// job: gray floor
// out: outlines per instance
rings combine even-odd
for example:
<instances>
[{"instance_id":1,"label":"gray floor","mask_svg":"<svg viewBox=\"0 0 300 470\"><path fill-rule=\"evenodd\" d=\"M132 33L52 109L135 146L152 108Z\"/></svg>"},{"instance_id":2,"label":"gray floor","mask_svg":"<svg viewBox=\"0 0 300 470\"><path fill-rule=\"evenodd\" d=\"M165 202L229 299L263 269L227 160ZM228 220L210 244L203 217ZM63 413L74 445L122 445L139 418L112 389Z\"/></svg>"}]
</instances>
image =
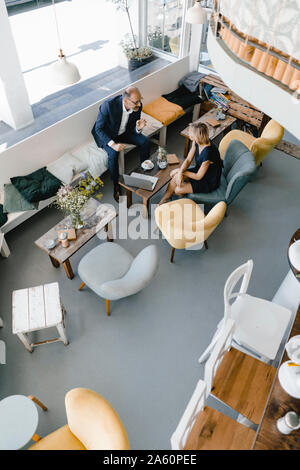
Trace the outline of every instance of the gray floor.
<instances>
[{"instance_id":1,"label":"gray floor","mask_svg":"<svg viewBox=\"0 0 300 470\"><path fill-rule=\"evenodd\" d=\"M203 369L196 360L207 345L223 312L223 289L226 278L236 267L250 258L255 262L249 289L251 294L270 300L288 271L287 248L291 234L299 227L299 187L300 161L275 150L268 157L252 182L247 185L230 207L228 216L211 236L208 251L176 252L174 265L169 262L170 248L166 240L154 240L159 250L160 264L158 274L149 287L140 293L112 304L111 318L106 316L104 302L89 290L77 291L81 281L76 274L78 263L81 257L100 241L94 238L71 259L76 277L71 281L66 278L63 270L53 268L45 254L32 243L62 217L55 209L46 209L7 235L12 254L8 259L0 259L1 277L0 288L1 312L5 325L0 334L7 344L7 364L1 367L0 396L4 397L13 394L34 394L47 404L49 411L45 413L39 411L40 420L37 432L42 436L66 423L64 396L71 388L81 386L94 389L108 399L118 412L128 432L132 449L170 449L169 439L183 412L198 379L202 377ZM67 309L66 327L70 343L66 348L61 342L42 346L30 354L11 332L11 290L53 281L59 281L63 301ZM178 133L190 120L192 116L186 116L169 127L168 149L179 154L183 151L183 139ZM151 242L146 240L120 240L120 244L135 254ZM110 180L105 173L104 202L112 202ZM126 156L133 166L138 155L134 151Z\"/></svg>"}]
</instances>

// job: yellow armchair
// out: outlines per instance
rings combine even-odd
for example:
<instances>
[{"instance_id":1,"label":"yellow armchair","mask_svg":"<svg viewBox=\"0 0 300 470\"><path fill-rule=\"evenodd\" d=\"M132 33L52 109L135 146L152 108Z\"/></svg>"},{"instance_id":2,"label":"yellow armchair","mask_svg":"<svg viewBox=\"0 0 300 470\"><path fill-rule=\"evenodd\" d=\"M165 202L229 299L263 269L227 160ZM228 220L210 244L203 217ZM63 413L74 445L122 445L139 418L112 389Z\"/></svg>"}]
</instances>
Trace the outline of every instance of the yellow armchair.
<instances>
[{"instance_id":1,"label":"yellow armchair","mask_svg":"<svg viewBox=\"0 0 300 470\"><path fill-rule=\"evenodd\" d=\"M207 249L207 239L220 223L225 216L227 207L226 203L222 201L215 205L206 216L198 205L193 201L189 199L183 198L158 206L155 211L155 217L156 223L164 236L172 248L170 261L173 262L175 249L189 249L203 243Z\"/></svg>"},{"instance_id":2,"label":"yellow armchair","mask_svg":"<svg viewBox=\"0 0 300 470\"><path fill-rule=\"evenodd\" d=\"M283 136L284 132L284 128L274 120L272 118L265 127L262 133L261 137L257 138L245 132L238 130L233 130L224 136L219 145L219 150L221 159L224 159L226 150L230 142L235 139L240 141L247 146L254 156L256 161L257 167L262 161L275 146L279 143Z\"/></svg>"},{"instance_id":3,"label":"yellow armchair","mask_svg":"<svg viewBox=\"0 0 300 470\"><path fill-rule=\"evenodd\" d=\"M174 55L179 56L180 44L180 38L179 36L175 36L169 40L169 44L171 51Z\"/></svg>"},{"instance_id":4,"label":"yellow armchair","mask_svg":"<svg viewBox=\"0 0 300 470\"><path fill-rule=\"evenodd\" d=\"M130 448L127 434L123 425L117 413L107 401L96 392L83 388L76 388L66 393L65 402L68 424L62 427L41 439L29 448L29 450L127 450Z\"/></svg>"}]
</instances>

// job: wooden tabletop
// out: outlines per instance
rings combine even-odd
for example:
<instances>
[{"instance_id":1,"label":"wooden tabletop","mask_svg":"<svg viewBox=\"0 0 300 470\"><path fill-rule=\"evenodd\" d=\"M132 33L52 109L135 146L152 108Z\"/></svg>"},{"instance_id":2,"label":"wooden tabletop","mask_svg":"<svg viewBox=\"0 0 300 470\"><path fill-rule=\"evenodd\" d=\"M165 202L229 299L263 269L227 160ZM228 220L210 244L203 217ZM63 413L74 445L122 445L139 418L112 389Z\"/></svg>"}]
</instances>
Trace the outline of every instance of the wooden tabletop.
<instances>
[{"instance_id":1,"label":"wooden tabletop","mask_svg":"<svg viewBox=\"0 0 300 470\"><path fill-rule=\"evenodd\" d=\"M158 178L158 180L153 191L137 188L130 186L126 185L123 180L120 180L120 185L126 189L136 194L146 200L148 200L155 194L171 180L170 174L174 169L179 168L183 161L183 160L179 159L179 164L170 164L164 169L159 169L155 160L155 156L151 156L151 160L153 160L154 166L153 170L144 171L140 166L132 171L134 171L143 174L148 174L146 175L154 176Z\"/></svg>"},{"instance_id":2,"label":"wooden tabletop","mask_svg":"<svg viewBox=\"0 0 300 470\"><path fill-rule=\"evenodd\" d=\"M227 129L231 127L232 125L236 120L237 119L231 116L232 115L227 114L225 119L219 121L220 125L216 127L211 126L207 121L208 118L215 118L215 115L217 110L216 108L209 111L203 115L196 121L194 123L200 122L203 123L207 124L207 125L209 129L209 138L212 140L222 133ZM187 126L180 134L185 137L189 139L189 126Z\"/></svg>"},{"instance_id":3,"label":"wooden tabletop","mask_svg":"<svg viewBox=\"0 0 300 470\"><path fill-rule=\"evenodd\" d=\"M300 400L292 397L286 393L280 384L277 373L260 427L257 434L253 449L256 450L300 450L300 429L293 431L288 435L284 435L277 430L276 424L277 420L285 415L289 411L294 411L300 416ZM300 334L300 306L299 306L291 333L289 338ZM285 351L282 359L281 364L289 359Z\"/></svg>"},{"instance_id":4,"label":"wooden tabletop","mask_svg":"<svg viewBox=\"0 0 300 470\"><path fill-rule=\"evenodd\" d=\"M250 103L244 100L238 95L233 92L218 76L212 74L208 74L200 80L200 89L203 84L207 84L211 85L225 89L229 96L229 109L227 113L234 117L242 120L254 126L259 130L262 125L263 120L264 116L264 113Z\"/></svg>"},{"instance_id":5,"label":"wooden tabletop","mask_svg":"<svg viewBox=\"0 0 300 470\"><path fill-rule=\"evenodd\" d=\"M46 248L45 243L48 240L58 240L58 236L57 231L68 227L70 220L69 216L65 218L40 237L39 239L34 242L38 247L60 263L63 263L67 260L101 230L115 218L117 214L113 207L108 205L102 204L94 199L90 199L87 207L86 212L90 211L90 218L94 217L94 225L89 228L76 229L77 239L69 241L69 245L66 249L58 241L56 247L50 250Z\"/></svg>"},{"instance_id":6,"label":"wooden tabletop","mask_svg":"<svg viewBox=\"0 0 300 470\"><path fill-rule=\"evenodd\" d=\"M295 241L300 240L300 227L293 235L290 240L288 248L292 245ZM288 255L288 259L290 267L296 278L300 283L300 276L298 278L297 275L300 275L300 273L291 263L289 257L289 253Z\"/></svg>"}]
</instances>

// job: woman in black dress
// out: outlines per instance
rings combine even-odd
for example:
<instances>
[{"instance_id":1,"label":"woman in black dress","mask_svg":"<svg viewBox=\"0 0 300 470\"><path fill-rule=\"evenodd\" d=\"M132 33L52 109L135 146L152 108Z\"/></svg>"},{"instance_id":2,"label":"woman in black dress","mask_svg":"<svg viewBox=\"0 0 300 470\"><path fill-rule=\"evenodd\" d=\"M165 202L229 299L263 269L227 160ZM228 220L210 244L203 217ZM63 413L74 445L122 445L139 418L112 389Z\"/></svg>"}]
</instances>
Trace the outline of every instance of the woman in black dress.
<instances>
[{"instance_id":1,"label":"woman in black dress","mask_svg":"<svg viewBox=\"0 0 300 470\"><path fill-rule=\"evenodd\" d=\"M222 169L222 161L218 149L209 139L209 133L207 125L203 123L191 123L189 127L189 135L192 145L188 154L181 167L171 172L172 179L168 186L165 194L159 204L162 204L168 201L174 193L180 196L190 193L208 193L218 188L220 181ZM196 165L192 168L188 169L191 164L194 157Z\"/></svg>"}]
</instances>

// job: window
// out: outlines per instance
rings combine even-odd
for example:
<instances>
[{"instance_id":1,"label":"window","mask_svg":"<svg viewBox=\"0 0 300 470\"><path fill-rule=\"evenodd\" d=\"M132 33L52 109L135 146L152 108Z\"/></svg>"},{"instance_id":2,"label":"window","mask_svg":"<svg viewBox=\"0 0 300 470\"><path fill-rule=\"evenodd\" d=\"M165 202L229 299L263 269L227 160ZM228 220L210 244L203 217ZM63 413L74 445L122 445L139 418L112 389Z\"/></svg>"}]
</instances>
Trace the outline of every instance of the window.
<instances>
[{"instance_id":1,"label":"window","mask_svg":"<svg viewBox=\"0 0 300 470\"><path fill-rule=\"evenodd\" d=\"M202 0L201 3L202 7L204 7L207 13L207 15L208 21L203 26L201 42L200 55L200 65L204 66L210 69L214 69L209 56L207 48L207 36L209 27L209 23L212 11L212 0Z\"/></svg>"},{"instance_id":2,"label":"window","mask_svg":"<svg viewBox=\"0 0 300 470\"><path fill-rule=\"evenodd\" d=\"M171 53L178 57L180 52L183 21L183 9L185 5L185 0L148 0L148 11L147 32L148 42L149 46L162 51Z\"/></svg>"},{"instance_id":3,"label":"window","mask_svg":"<svg viewBox=\"0 0 300 470\"><path fill-rule=\"evenodd\" d=\"M55 7L61 42L62 49L68 60L76 65L80 73L82 82L121 65L126 65L126 59L119 45L121 41L131 29L125 13L118 10L112 2L104 0L55 0ZM56 61L59 54L59 47L56 29L54 11L51 0L40 0L28 1L22 0L22 2L6 2L10 24L13 34L31 105L60 90L60 88L52 84L49 78L49 66ZM130 13L135 33L137 34L138 0L131 1Z\"/></svg>"}]
</instances>

